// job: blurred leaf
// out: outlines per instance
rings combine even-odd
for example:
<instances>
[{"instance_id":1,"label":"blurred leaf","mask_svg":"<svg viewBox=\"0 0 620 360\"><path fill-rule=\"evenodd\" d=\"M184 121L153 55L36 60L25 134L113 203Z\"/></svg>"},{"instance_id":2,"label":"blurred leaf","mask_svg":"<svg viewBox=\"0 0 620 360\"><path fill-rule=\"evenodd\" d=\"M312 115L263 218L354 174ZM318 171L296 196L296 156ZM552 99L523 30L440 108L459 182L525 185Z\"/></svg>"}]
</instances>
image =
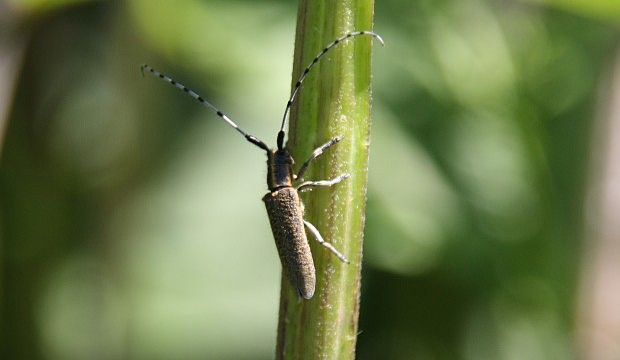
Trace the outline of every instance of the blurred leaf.
<instances>
[{"instance_id":1,"label":"blurred leaf","mask_svg":"<svg viewBox=\"0 0 620 360\"><path fill-rule=\"evenodd\" d=\"M6 0L9 4L13 6L19 12L30 13L34 13L48 11L63 7L69 5L89 2L93 2L95 0Z\"/></svg>"},{"instance_id":2,"label":"blurred leaf","mask_svg":"<svg viewBox=\"0 0 620 360\"><path fill-rule=\"evenodd\" d=\"M620 21L620 1L616 0L525 0L529 2L536 2L564 9L585 15L597 17L604 19L611 19L617 22Z\"/></svg>"},{"instance_id":3,"label":"blurred leaf","mask_svg":"<svg viewBox=\"0 0 620 360\"><path fill-rule=\"evenodd\" d=\"M373 148L370 159L369 182L369 195L372 206L369 210L366 235L364 260L379 268L401 274L416 274L426 272L438 264L447 241L457 232L461 221L459 217L460 208L455 194L430 156L419 144L404 135L402 129L398 129L388 112L375 108L375 117L382 119L373 125ZM384 159L398 159L397 163Z\"/></svg>"}]
</instances>

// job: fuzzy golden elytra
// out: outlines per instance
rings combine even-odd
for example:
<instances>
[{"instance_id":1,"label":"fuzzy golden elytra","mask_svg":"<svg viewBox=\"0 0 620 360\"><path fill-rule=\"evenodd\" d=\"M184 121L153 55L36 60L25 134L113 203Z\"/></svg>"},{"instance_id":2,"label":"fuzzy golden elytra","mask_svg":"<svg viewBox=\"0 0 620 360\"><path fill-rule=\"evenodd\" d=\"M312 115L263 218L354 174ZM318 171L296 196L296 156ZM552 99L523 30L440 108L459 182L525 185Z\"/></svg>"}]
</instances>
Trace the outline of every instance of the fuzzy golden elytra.
<instances>
[{"instance_id":1,"label":"fuzzy golden elytra","mask_svg":"<svg viewBox=\"0 0 620 360\"><path fill-rule=\"evenodd\" d=\"M321 245L329 250L345 263L349 263L348 259L331 244L323 239L317 228L303 218L304 209L298 193L316 186L331 186L340 182L351 175L343 174L331 180L307 181L295 185L297 181L301 180L310 163L327 149L340 141L342 137L334 137L314 150L295 174L293 167L294 161L284 144L284 126L291 106L305 78L313 67L327 51L348 38L361 35L367 35L375 38L383 45L383 41L379 35L369 31L354 31L341 36L324 47L304 70L292 90L283 115L281 126L277 136L277 148L271 149L262 141L256 137L247 133L227 116L195 92L146 64L141 65L142 72L147 71L177 87L217 114L222 119L244 136L247 141L267 152L267 183L269 191L263 198L278 252L285 275L302 298L309 299L314 295L316 280L315 269L305 230L309 230Z\"/></svg>"}]
</instances>

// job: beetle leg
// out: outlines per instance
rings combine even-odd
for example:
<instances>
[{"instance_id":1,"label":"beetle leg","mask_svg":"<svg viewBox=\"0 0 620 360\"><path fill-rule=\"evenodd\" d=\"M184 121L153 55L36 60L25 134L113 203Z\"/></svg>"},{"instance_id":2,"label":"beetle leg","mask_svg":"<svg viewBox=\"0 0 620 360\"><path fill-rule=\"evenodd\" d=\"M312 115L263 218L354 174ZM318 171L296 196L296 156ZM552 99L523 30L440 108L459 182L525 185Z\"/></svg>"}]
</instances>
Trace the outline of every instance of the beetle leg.
<instances>
[{"instance_id":1,"label":"beetle leg","mask_svg":"<svg viewBox=\"0 0 620 360\"><path fill-rule=\"evenodd\" d=\"M306 226L312 233L316 239L320 244L328 249L334 254L342 261L349 264L349 260L336 249L335 248L332 244L325 241L322 237L318 230L312 224L305 220L303 220L303 221Z\"/></svg>"},{"instance_id":2,"label":"beetle leg","mask_svg":"<svg viewBox=\"0 0 620 360\"><path fill-rule=\"evenodd\" d=\"M301 166L295 178L300 179L302 178L310 162L319 156L328 148L340 141L342 137L337 136L315 149L305 162Z\"/></svg>"},{"instance_id":3,"label":"beetle leg","mask_svg":"<svg viewBox=\"0 0 620 360\"><path fill-rule=\"evenodd\" d=\"M297 187L297 191L301 192L309 190L311 190L312 187L317 186L331 186L340 182L349 177L350 177L350 174L346 173L344 173L335 178L330 180L308 181L302 183Z\"/></svg>"}]
</instances>

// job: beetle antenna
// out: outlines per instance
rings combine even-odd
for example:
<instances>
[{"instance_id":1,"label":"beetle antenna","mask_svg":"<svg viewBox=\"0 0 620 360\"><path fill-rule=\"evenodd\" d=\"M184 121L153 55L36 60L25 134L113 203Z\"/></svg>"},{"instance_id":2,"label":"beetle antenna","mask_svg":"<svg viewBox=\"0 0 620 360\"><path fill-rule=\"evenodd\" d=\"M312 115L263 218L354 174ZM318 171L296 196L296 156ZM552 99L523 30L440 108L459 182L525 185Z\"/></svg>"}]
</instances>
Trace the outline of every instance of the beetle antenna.
<instances>
[{"instance_id":1,"label":"beetle antenna","mask_svg":"<svg viewBox=\"0 0 620 360\"><path fill-rule=\"evenodd\" d=\"M204 106L211 110L218 116L244 136L247 141L268 152L270 151L268 146L262 141L256 137L247 133L243 130L225 114L223 113L213 105L204 99L198 94L184 85L161 73L147 64L143 64L140 66L143 77L145 69L146 70L163 80L169 83L188 94Z\"/></svg>"},{"instance_id":2,"label":"beetle antenna","mask_svg":"<svg viewBox=\"0 0 620 360\"><path fill-rule=\"evenodd\" d=\"M281 127L278 133L277 144L278 149L282 149L284 140L284 130L286 119L292 104L305 78L313 67L326 52L333 47L345 40L351 37L361 35L368 35L377 39L381 45L385 45L383 39L376 33L369 31L355 31L346 34L338 38L329 44L319 52L311 62L304 70L294 86L289 99L286 105L282 121Z\"/></svg>"}]
</instances>

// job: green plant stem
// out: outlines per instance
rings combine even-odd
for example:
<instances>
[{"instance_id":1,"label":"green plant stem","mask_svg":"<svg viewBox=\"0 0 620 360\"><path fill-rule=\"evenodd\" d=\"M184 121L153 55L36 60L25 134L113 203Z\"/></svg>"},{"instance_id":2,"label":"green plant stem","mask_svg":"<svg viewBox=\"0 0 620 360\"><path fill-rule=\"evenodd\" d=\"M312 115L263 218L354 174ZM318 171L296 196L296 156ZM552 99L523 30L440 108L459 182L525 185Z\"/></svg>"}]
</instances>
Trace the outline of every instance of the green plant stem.
<instances>
[{"instance_id":1,"label":"green plant stem","mask_svg":"<svg viewBox=\"0 0 620 360\"><path fill-rule=\"evenodd\" d=\"M328 150L310 166L305 179L331 179L343 173L350 173L351 177L330 188L319 188L301 195L307 210L304 217L318 228L326 241L330 242L350 260L350 264L343 263L334 255L316 242L310 233L309 238L317 273L317 289L311 300L301 300L286 279L282 279L276 359L354 359L357 333L364 219L366 192L370 121L370 60L372 37L361 36L350 39L330 50L306 79L291 112L287 145L295 159L305 159L315 147L336 136L342 136L343 140ZM372 29L373 0L350 0L338 1L316 0L300 0L293 71L294 83L301 72L321 49L336 38L350 31Z\"/></svg>"}]
</instances>

